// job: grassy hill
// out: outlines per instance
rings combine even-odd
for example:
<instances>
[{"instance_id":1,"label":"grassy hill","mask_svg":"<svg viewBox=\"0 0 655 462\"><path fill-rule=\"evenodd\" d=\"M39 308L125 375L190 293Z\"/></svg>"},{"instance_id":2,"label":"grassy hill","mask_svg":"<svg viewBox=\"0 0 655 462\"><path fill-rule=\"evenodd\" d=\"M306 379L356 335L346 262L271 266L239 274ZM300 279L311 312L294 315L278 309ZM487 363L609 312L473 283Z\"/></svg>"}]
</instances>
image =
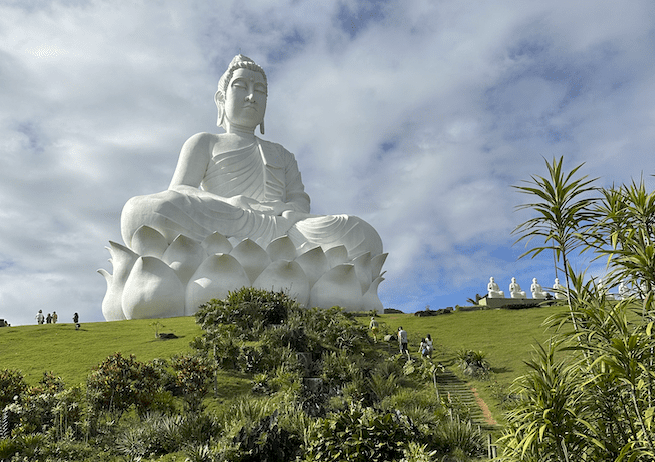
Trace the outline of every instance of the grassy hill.
<instances>
[{"instance_id":1,"label":"grassy hill","mask_svg":"<svg viewBox=\"0 0 655 462\"><path fill-rule=\"evenodd\" d=\"M82 383L92 368L113 353L135 354L138 360L146 361L158 358L169 358L173 355L190 351L189 342L202 332L192 316L159 320L138 320L81 324L80 330L75 330L74 325L69 323L0 328L0 368L18 369L22 371L28 384L35 384L41 378L44 371L51 371L56 375L61 376L67 386ZM178 339L162 340L155 337L155 327L151 325L158 321L165 327L159 326L159 332L175 333Z\"/></svg>"},{"instance_id":2,"label":"grassy hill","mask_svg":"<svg viewBox=\"0 0 655 462\"><path fill-rule=\"evenodd\" d=\"M173 332L178 338L164 341L155 337L155 320L140 320L82 324L81 330L75 330L73 324L64 324L0 328L0 368L21 369L28 383L35 384L46 370L62 377L67 386L83 383L91 369L112 353L134 354L140 362L162 357L168 359L173 355L190 351L189 342L202 332L192 316L160 320L159 332ZM379 316L383 332L394 333L400 325L408 331L410 351L416 358L420 339L430 332L435 344L436 359L443 362L453 358L458 349L482 350L494 371L493 382L472 383L494 411L495 406L491 383L496 382L504 386L509 385L513 379L527 370L522 362L530 357L533 343L545 341L550 336L541 324L545 318L567 308L562 306L519 310L487 310L455 313L430 317L419 317L409 314L393 314ZM391 352L396 350L396 343L388 347ZM362 317L361 322L368 324L369 318ZM499 413L496 409L494 416L498 419Z\"/></svg>"}]
</instances>

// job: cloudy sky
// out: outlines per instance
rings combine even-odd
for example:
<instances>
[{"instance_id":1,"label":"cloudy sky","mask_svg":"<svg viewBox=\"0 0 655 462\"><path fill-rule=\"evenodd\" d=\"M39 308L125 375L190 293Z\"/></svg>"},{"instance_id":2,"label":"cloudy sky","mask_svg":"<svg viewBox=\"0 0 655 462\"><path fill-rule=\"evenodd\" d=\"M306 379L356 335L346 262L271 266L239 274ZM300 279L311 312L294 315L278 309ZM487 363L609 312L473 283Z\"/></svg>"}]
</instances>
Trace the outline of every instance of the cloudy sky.
<instances>
[{"instance_id":1,"label":"cloudy sky","mask_svg":"<svg viewBox=\"0 0 655 462\"><path fill-rule=\"evenodd\" d=\"M157 192L167 188L183 141L196 132L218 132L213 96L218 79L235 53L247 54L266 69L269 85L265 139L280 143L296 155L314 213L345 213L363 217L379 231L389 255L379 293L384 306L409 311L466 304L466 299L484 293L490 275L506 290L512 276L527 290L534 276L546 287L555 279L552 257L517 260L525 248L509 233L529 215L514 208L527 200L511 188L534 174L545 174L544 160L563 155L568 169L584 162L583 174L600 178L598 186L624 183L643 176L652 191L655 160L655 4L651 1L486 1L390 0L386 1L74 0L0 0L0 316L15 325L33 323L36 310L57 311L64 322L79 311L82 321L102 321L101 302L107 285L97 268L110 270L108 240L120 242L119 217L124 203L132 196Z\"/></svg>"}]
</instances>

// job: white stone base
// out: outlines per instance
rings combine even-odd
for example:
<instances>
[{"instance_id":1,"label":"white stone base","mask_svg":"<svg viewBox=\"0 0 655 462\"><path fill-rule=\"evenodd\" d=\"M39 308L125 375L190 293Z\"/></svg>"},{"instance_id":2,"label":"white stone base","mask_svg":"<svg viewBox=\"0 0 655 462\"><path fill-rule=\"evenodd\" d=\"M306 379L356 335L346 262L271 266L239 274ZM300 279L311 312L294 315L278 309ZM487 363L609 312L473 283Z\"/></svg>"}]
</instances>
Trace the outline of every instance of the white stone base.
<instances>
[{"instance_id":1,"label":"white stone base","mask_svg":"<svg viewBox=\"0 0 655 462\"><path fill-rule=\"evenodd\" d=\"M545 301L546 300L529 299L525 298L521 299L513 298L488 298L486 297L479 300L479 305L487 307L492 309L504 307L517 306L536 306Z\"/></svg>"}]
</instances>

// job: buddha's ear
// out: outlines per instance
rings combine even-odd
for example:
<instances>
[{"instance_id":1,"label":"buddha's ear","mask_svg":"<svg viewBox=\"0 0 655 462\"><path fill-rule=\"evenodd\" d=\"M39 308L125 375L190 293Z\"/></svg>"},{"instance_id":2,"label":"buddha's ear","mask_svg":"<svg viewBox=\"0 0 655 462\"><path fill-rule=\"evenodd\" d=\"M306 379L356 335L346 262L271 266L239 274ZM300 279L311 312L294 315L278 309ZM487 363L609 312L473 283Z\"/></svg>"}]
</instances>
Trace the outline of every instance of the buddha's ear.
<instances>
[{"instance_id":1,"label":"buddha's ear","mask_svg":"<svg viewBox=\"0 0 655 462\"><path fill-rule=\"evenodd\" d=\"M214 99L218 110L217 123L217 127L222 127L224 122L224 116L225 112L224 105L224 94L220 90L215 93Z\"/></svg>"}]
</instances>

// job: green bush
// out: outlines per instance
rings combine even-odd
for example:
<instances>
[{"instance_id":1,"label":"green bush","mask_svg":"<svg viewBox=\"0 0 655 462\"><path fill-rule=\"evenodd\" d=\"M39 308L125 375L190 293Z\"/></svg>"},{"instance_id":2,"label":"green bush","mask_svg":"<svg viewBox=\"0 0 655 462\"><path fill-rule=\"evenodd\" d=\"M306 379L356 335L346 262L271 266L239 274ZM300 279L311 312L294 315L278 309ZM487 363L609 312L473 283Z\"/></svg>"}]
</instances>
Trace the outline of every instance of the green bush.
<instances>
[{"instance_id":1,"label":"green bush","mask_svg":"<svg viewBox=\"0 0 655 462\"><path fill-rule=\"evenodd\" d=\"M192 411L199 409L203 397L209 392L211 385L211 381L215 373L214 367L210 360L204 355L198 353L173 356L171 363L172 367L175 372L177 388Z\"/></svg>"},{"instance_id":2,"label":"green bush","mask_svg":"<svg viewBox=\"0 0 655 462\"><path fill-rule=\"evenodd\" d=\"M269 416L263 418L253 426L244 425L232 441L234 445L232 455L228 460L232 462L284 462L295 460L300 451L301 441L299 437L282 428L278 424L278 412L276 411Z\"/></svg>"},{"instance_id":3,"label":"green bush","mask_svg":"<svg viewBox=\"0 0 655 462\"><path fill-rule=\"evenodd\" d=\"M454 418L445 420L437 427L436 434L436 441L442 452L453 454L463 454L469 457L478 457L484 454L485 446L484 437L478 428L473 426L470 421L461 420L458 416Z\"/></svg>"},{"instance_id":4,"label":"green bush","mask_svg":"<svg viewBox=\"0 0 655 462\"><path fill-rule=\"evenodd\" d=\"M239 335L247 337L258 334L266 327L283 323L286 319L290 308L296 305L295 301L282 292L273 292L249 287L245 287L240 290L229 293L227 298L223 300L213 300L202 305L196 314L196 319L205 331L210 331L216 326L221 324L226 325L230 324L236 326Z\"/></svg>"},{"instance_id":5,"label":"green bush","mask_svg":"<svg viewBox=\"0 0 655 462\"><path fill-rule=\"evenodd\" d=\"M486 355L483 351L467 350L459 350L456 354L459 365L462 370L465 374L473 376L477 378L486 378L491 370L489 362L486 359Z\"/></svg>"},{"instance_id":6,"label":"green bush","mask_svg":"<svg viewBox=\"0 0 655 462\"><path fill-rule=\"evenodd\" d=\"M14 397L19 396L28 388L20 371L7 369L2 369L0 372L0 409L5 409L3 408L14 401Z\"/></svg>"},{"instance_id":7,"label":"green bush","mask_svg":"<svg viewBox=\"0 0 655 462\"><path fill-rule=\"evenodd\" d=\"M417 430L410 420L398 413L382 412L369 408L362 408L358 406L351 406L342 412L332 414L319 422L309 446L306 450L307 454L305 461L329 461L338 462L342 461L357 462L386 462L398 460L402 457L407 441L413 439Z\"/></svg>"},{"instance_id":8,"label":"green bush","mask_svg":"<svg viewBox=\"0 0 655 462\"><path fill-rule=\"evenodd\" d=\"M153 402L159 387L159 375L156 368L151 365L137 361L134 355L125 358L121 353L116 353L104 360L89 376L87 380L87 386L89 403L94 409L106 411L120 415L132 405L141 413L145 412Z\"/></svg>"}]
</instances>

